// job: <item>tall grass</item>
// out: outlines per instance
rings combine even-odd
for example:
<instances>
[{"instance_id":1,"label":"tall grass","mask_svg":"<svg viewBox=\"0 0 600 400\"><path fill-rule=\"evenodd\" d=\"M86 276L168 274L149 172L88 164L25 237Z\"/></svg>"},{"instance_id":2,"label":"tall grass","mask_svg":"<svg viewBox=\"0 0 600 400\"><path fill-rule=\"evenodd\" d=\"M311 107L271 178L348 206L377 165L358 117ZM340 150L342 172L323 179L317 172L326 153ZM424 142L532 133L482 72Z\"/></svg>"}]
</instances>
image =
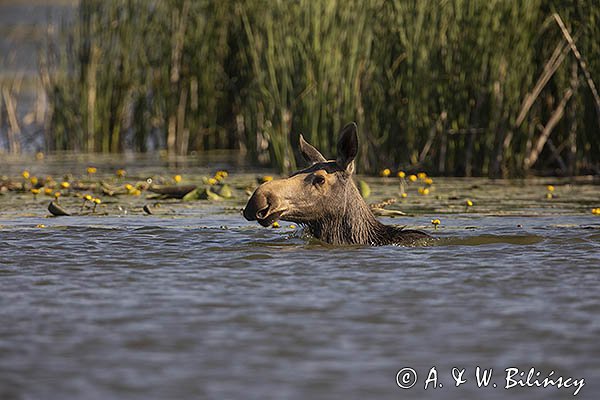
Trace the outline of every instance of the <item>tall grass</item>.
<instances>
[{"instance_id":1,"label":"tall grass","mask_svg":"<svg viewBox=\"0 0 600 400\"><path fill-rule=\"evenodd\" d=\"M573 36L593 79L600 80L600 10L589 1L569 3L556 0L534 0L527 2L443 0L405 1L288 0L223 2L205 0L121 1L82 0L77 19L65 25L63 40L48 50L44 68L52 112L48 148L111 152L165 148L173 155L214 148L240 148L255 160L286 170L295 168L295 143L300 132L325 153L333 154L338 130L348 121L357 120L361 134L360 170L369 172L384 167L427 170L443 174L504 176L523 174L530 168L567 174L598 168L600 160L600 129L593 98L573 55L566 50L563 60L526 113L522 122L516 123L528 93L532 91L548 60L564 39L551 14L559 13ZM566 106L533 166L527 160L559 104ZM574 94L562 104L563 94L571 87Z\"/></svg>"}]
</instances>

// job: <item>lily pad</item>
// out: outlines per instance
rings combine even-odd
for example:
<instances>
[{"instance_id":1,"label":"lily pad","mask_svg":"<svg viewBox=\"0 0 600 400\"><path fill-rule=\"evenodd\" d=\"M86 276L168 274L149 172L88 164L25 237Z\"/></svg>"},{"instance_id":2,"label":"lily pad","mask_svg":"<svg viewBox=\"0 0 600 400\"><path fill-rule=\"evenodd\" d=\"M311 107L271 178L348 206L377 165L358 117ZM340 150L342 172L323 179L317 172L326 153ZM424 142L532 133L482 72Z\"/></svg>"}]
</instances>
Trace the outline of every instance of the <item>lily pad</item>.
<instances>
[{"instance_id":1,"label":"lily pad","mask_svg":"<svg viewBox=\"0 0 600 400\"><path fill-rule=\"evenodd\" d=\"M57 204L53 201L52 200L49 204L48 209L51 214L55 216L70 216L71 214L69 213L59 205Z\"/></svg>"},{"instance_id":2,"label":"lily pad","mask_svg":"<svg viewBox=\"0 0 600 400\"><path fill-rule=\"evenodd\" d=\"M223 198L208 188L198 188L185 195L182 199L184 201L209 200L220 200Z\"/></svg>"},{"instance_id":3,"label":"lily pad","mask_svg":"<svg viewBox=\"0 0 600 400\"><path fill-rule=\"evenodd\" d=\"M369 197L371 193L371 190L369 186L364 180L360 180L358 183L358 188L361 195L365 199Z\"/></svg>"},{"instance_id":4,"label":"lily pad","mask_svg":"<svg viewBox=\"0 0 600 400\"><path fill-rule=\"evenodd\" d=\"M224 198L228 199L233 197L233 193L231 187L227 184L222 184L224 185L220 185L215 188L215 193Z\"/></svg>"}]
</instances>

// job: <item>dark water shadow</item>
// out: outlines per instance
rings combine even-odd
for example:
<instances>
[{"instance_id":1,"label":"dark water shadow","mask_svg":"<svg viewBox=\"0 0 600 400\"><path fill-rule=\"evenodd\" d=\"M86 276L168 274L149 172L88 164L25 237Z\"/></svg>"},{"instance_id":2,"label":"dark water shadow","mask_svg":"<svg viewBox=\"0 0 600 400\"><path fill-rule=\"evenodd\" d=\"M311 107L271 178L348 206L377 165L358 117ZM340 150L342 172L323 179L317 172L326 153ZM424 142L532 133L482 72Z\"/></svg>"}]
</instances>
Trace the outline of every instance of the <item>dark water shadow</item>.
<instances>
[{"instance_id":1,"label":"dark water shadow","mask_svg":"<svg viewBox=\"0 0 600 400\"><path fill-rule=\"evenodd\" d=\"M495 244L528 245L534 245L540 243L546 239L546 238L542 236L529 234L525 235L500 235L485 234L466 237L446 237L438 239L435 243L436 246L475 246Z\"/></svg>"}]
</instances>

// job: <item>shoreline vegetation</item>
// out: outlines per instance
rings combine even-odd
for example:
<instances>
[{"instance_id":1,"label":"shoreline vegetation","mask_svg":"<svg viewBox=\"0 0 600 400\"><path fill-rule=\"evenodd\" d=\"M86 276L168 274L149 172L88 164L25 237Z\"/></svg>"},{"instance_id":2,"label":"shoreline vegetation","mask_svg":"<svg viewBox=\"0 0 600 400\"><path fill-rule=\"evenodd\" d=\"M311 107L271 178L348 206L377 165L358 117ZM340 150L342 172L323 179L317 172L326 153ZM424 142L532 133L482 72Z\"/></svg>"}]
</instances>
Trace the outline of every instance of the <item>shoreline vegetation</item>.
<instances>
[{"instance_id":1,"label":"shoreline vegetation","mask_svg":"<svg viewBox=\"0 0 600 400\"><path fill-rule=\"evenodd\" d=\"M39 76L44 96L25 117L40 127L41 151L107 153L166 151L171 157L215 149L236 149L258 165L269 165L281 171L293 170L299 157L293 152L300 133L327 154L334 154L336 132L349 121L357 121L362 144L357 161L359 172L373 173L388 167L407 171L426 170L435 175L516 177L542 171L558 175L598 174L600 170L600 97L600 11L590 0L568 4L559 1L535 0L521 4L496 0L487 2L441 1L343 1L326 0L218 2L212 1L170 0L148 2L81 0L75 13L51 34L40 52ZM23 77L0 82L0 135L6 136L7 152L17 154L21 149L20 126L26 122L19 118L17 96Z\"/></svg>"}]
</instances>

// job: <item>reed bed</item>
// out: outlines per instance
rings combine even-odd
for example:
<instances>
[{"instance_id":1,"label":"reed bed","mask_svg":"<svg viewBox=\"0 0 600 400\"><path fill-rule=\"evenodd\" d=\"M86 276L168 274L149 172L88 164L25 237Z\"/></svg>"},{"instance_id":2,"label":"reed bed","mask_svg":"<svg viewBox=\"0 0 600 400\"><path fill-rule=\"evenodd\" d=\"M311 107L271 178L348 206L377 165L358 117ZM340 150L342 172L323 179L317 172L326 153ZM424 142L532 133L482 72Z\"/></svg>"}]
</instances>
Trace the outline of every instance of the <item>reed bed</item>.
<instances>
[{"instance_id":1,"label":"reed bed","mask_svg":"<svg viewBox=\"0 0 600 400\"><path fill-rule=\"evenodd\" d=\"M51 107L47 138L48 149L99 152L144 151L164 148L175 156L208 149L239 148L255 160L287 171L296 167L295 145L300 132L329 156L335 153L337 132L348 120L358 122L362 141L358 169L370 173L386 167L406 170L425 169L436 174L514 176L533 170L567 175L598 170L600 159L600 107L591 87L600 80L600 11L591 1L573 2L534 0L528 2L441 0L406 1L256 0L229 2L203 0L123 1L81 0L76 19L64 23L59 40L49 43L40 70Z\"/></svg>"}]
</instances>

